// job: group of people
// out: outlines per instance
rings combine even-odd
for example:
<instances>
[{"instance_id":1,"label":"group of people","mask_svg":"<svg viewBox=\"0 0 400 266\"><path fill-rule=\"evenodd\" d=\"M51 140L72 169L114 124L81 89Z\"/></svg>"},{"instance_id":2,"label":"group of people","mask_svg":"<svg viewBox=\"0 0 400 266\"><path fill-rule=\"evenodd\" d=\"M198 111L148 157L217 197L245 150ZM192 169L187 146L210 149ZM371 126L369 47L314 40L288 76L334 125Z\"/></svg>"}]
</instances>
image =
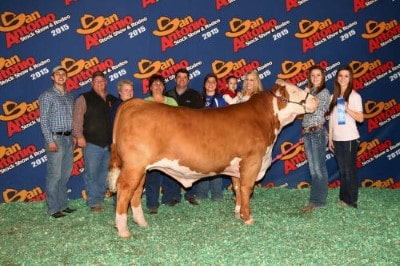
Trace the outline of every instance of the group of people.
<instances>
[{"instance_id":1,"label":"group of people","mask_svg":"<svg viewBox=\"0 0 400 266\"><path fill-rule=\"evenodd\" d=\"M106 181L110 156L109 148L112 141L112 126L119 104L134 97L134 86L130 80L120 80L117 85L119 99L107 92L107 79L102 71L93 72L91 83L92 87L90 91L83 93L74 101L72 94L66 90L67 70L61 66L56 66L52 72L53 86L39 96L39 105L41 116L41 128L44 138L47 157L46 194L48 214L57 219L77 210L68 207L67 186L73 165L73 150L76 145L82 148L85 162L83 177L85 185L87 204L92 212L98 213L104 211L102 205L107 187ZM357 207L358 180L355 162L359 136L355 122L363 122L361 96L352 89L353 76L350 67L343 67L338 70L335 81L333 97L325 87L325 75L322 67L314 66L309 71L307 92L317 97L321 101L317 110L314 114L305 114L302 123L304 134L304 143L309 164L312 183L309 203L303 210L304 212L326 205L328 186L328 175L325 163L326 144L336 156L342 182L339 198L342 205ZM248 72L244 78L242 90L238 91L238 79L233 76L226 77L226 88L218 89L218 77L212 73L205 76L202 94L189 87L189 71L183 68L175 72L175 88L165 92L165 79L156 73L149 78L150 96L144 100L175 106L183 106L196 109L207 108L218 108L246 101L253 95L263 90L262 83L256 70ZM162 186L161 204L173 206L181 201L182 186L176 180L157 170L146 172L145 190L146 204L150 214L158 213L160 192ZM222 176L213 176L199 181L184 192L184 199L193 205L198 205L197 199L203 200L210 196L212 200L219 200L223 198ZM329 134L324 126L326 112L330 112Z\"/></svg>"}]
</instances>

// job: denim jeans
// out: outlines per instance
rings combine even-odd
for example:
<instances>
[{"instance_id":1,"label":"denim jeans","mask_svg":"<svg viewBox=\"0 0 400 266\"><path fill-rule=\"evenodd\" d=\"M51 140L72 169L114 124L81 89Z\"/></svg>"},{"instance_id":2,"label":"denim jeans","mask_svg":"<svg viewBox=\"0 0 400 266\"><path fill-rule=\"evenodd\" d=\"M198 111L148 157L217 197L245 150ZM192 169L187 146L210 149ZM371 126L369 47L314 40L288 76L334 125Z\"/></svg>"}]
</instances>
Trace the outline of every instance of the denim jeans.
<instances>
[{"instance_id":1,"label":"denim jeans","mask_svg":"<svg viewBox=\"0 0 400 266\"><path fill-rule=\"evenodd\" d=\"M325 156L326 158L326 149L328 141L328 133L325 128L321 128L312 132L304 134L304 147L306 151L307 156L308 166L310 170L311 182L310 203L317 207L321 207L326 205L326 200L328 196L328 171L326 167Z\"/></svg>"},{"instance_id":2,"label":"denim jeans","mask_svg":"<svg viewBox=\"0 0 400 266\"><path fill-rule=\"evenodd\" d=\"M164 204L171 204L174 199L178 201L179 203L181 200L181 193L182 185L177 181L171 177L165 175L162 181L162 191L163 189L162 202ZM185 193L184 197L186 200L190 198L195 196L196 192L196 184L198 183L194 183L192 187L185 189Z\"/></svg>"},{"instance_id":3,"label":"denim jeans","mask_svg":"<svg viewBox=\"0 0 400 266\"><path fill-rule=\"evenodd\" d=\"M48 208L48 214L50 215L56 212L64 210L67 206L68 201L67 194L67 184L70 177L73 166L73 140L72 136L60 136L54 135L53 139L56 144L58 148L58 152L52 152L48 151L48 147L46 144L47 164L46 189L46 200Z\"/></svg>"},{"instance_id":4,"label":"denim jeans","mask_svg":"<svg viewBox=\"0 0 400 266\"><path fill-rule=\"evenodd\" d=\"M357 208L358 194L358 188L359 184L357 170L356 165L358 146L359 148L359 142L356 138L356 140L346 141L333 141L335 149L335 157L338 165L340 176L340 182L341 182L339 195L339 199L352 207Z\"/></svg>"},{"instance_id":5,"label":"denim jeans","mask_svg":"<svg viewBox=\"0 0 400 266\"><path fill-rule=\"evenodd\" d=\"M85 170L83 174L83 177L86 189L87 201L88 206L91 207L99 205L104 201L105 194L107 187L106 181L108 173L108 167L110 156L110 154L108 146L102 147L89 143L85 146L84 151Z\"/></svg>"},{"instance_id":6,"label":"denim jeans","mask_svg":"<svg viewBox=\"0 0 400 266\"><path fill-rule=\"evenodd\" d=\"M211 194L211 199L214 200L219 200L223 198L222 181L222 176L218 175L216 176L210 177L203 179L200 180L196 185L196 198L201 199L207 199L209 195L209 191Z\"/></svg>"},{"instance_id":7,"label":"denim jeans","mask_svg":"<svg viewBox=\"0 0 400 266\"><path fill-rule=\"evenodd\" d=\"M179 202L181 201L181 187L180 183L171 177L166 175L165 175L162 180L162 189L163 191L162 198L161 202L164 204L171 204L174 199Z\"/></svg>"},{"instance_id":8,"label":"denim jeans","mask_svg":"<svg viewBox=\"0 0 400 266\"><path fill-rule=\"evenodd\" d=\"M148 209L157 208L159 207L159 200L161 183L163 179L164 174L161 172L157 170L147 171L146 176L145 187L146 205Z\"/></svg>"},{"instance_id":9,"label":"denim jeans","mask_svg":"<svg viewBox=\"0 0 400 266\"><path fill-rule=\"evenodd\" d=\"M308 162L312 184L311 185L310 198L309 203L317 207L321 207L326 205L327 201L328 189L328 173L326 165L326 149L328 140L328 136L326 128L321 128L316 131L304 134L304 144Z\"/></svg>"}]
</instances>

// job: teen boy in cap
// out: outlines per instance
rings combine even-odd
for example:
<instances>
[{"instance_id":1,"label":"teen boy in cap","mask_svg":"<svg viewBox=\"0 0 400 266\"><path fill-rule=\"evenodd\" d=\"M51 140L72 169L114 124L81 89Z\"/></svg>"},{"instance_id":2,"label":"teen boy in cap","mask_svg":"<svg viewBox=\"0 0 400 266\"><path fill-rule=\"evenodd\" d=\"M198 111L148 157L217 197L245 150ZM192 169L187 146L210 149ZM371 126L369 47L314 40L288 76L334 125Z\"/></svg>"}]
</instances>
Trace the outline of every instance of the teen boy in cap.
<instances>
[{"instance_id":1,"label":"teen boy in cap","mask_svg":"<svg viewBox=\"0 0 400 266\"><path fill-rule=\"evenodd\" d=\"M55 218L65 217L65 213L71 213L76 210L68 207L67 188L67 183L70 177L73 165L73 149L74 143L72 135L73 117L73 110L74 102L72 94L66 90L65 85L67 78L67 72L65 68L58 66L53 69L51 78L53 81L53 86L41 94L39 98L40 120L41 130L44 137L47 160L46 193L46 198L48 209L48 214Z\"/></svg>"}]
</instances>

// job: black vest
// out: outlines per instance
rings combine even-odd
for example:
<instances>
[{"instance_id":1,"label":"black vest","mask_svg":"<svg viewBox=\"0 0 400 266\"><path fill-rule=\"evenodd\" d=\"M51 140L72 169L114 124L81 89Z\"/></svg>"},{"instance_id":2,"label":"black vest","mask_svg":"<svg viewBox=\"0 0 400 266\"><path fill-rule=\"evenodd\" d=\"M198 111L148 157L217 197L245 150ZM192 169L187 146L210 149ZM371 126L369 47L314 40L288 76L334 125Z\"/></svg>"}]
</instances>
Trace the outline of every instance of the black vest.
<instances>
[{"instance_id":1,"label":"black vest","mask_svg":"<svg viewBox=\"0 0 400 266\"><path fill-rule=\"evenodd\" d=\"M87 142L103 147L108 145L111 138L110 132L112 132L111 128L112 126L109 119L109 114L111 106L115 102L117 98L110 94L107 94L105 102L101 96L100 96L92 89L91 91L81 94L84 96L86 103L86 111L84 117L83 134Z\"/></svg>"}]
</instances>

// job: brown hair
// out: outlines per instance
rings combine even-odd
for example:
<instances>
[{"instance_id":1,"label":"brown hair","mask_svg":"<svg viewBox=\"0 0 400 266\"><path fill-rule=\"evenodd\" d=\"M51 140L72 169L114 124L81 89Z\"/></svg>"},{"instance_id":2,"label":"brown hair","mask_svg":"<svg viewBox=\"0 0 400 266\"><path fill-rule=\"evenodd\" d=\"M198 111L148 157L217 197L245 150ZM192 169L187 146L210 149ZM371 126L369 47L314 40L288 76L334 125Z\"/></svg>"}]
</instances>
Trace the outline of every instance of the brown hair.
<instances>
[{"instance_id":1,"label":"brown hair","mask_svg":"<svg viewBox=\"0 0 400 266\"><path fill-rule=\"evenodd\" d=\"M326 82L325 71L321 66L317 65L312 65L314 66L310 67L307 77L307 85L310 90L313 86L312 82L311 81L311 72L314 70L320 70L322 75L322 80L320 86L316 87L316 94L317 94L326 87Z\"/></svg>"},{"instance_id":2,"label":"brown hair","mask_svg":"<svg viewBox=\"0 0 400 266\"><path fill-rule=\"evenodd\" d=\"M332 98L332 100L329 107L329 113L332 112L333 108L337 105L337 100L340 96L341 94L341 90L340 85L338 82L338 77L340 72L343 71L348 71L349 73L349 83L343 95L343 97L347 103L349 98L349 97L353 89L353 72L351 67L347 65L346 65L339 68L336 73L334 84L334 88Z\"/></svg>"}]
</instances>

